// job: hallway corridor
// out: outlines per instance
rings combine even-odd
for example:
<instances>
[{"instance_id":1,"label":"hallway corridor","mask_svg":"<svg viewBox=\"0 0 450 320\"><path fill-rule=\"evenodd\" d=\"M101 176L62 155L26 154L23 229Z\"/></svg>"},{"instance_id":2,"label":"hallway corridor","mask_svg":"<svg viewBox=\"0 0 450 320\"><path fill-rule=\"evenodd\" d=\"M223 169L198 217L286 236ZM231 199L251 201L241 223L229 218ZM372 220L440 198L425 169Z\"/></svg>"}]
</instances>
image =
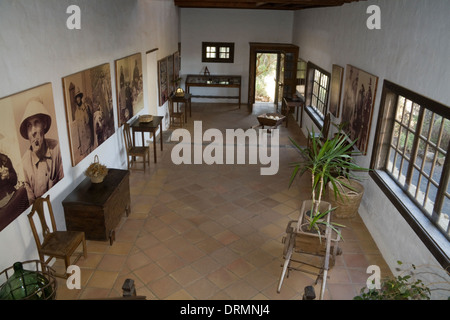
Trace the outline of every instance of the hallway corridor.
<instances>
[{"instance_id":1,"label":"hallway corridor","mask_svg":"<svg viewBox=\"0 0 450 320\"><path fill-rule=\"evenodd\" d=\"M306 145L306 139L293 119L288 128L280 126L279 170L276 175L260 176L261 164L208 165L204 164L176 165L172 163L171 152L178 142L169 141L172 129L163 134L164 151L158 148L157 163L152 162L146 172L132 170L130 176L131 212L128 218L124 217L116 231L116 240L111 247L108 242L87 241L88 257L79 259L82 285L81 290L68 290L63 280L58 281L57 299L94 299L121 296L123 280L130 278L135 281L137 294L153 300L201 300L302 299L304 287L313 284L315 276L294 270L284 281L281 292L276 293L281 270L283 247L282 241L288 221L297 219L302 201L310 198L310 181L308 177L297 178L292 187L288 187L292 169L288 163L298 160L299 155L289 142L290 136L301 145ZM352 299L365 284L368 276L365 269L372 264L380 266L383 277L389 275L390 271L361 219L358 217L339 221L346 226L342 232L344 240L341 244L343 254L337 257L336 264L329 274L325 298L331 300ZM256 116L270 109L257 108L250 114L244 105L239 109L237 105L193 103L192 114L184 128L192 133L194 121L202 121L203 133L207 128L228 129L247 129L258 124ZM316 296L319 292L319 286L316 286ZM204 141L203 148L210 143Z\"/></svg>"}]
</instances>

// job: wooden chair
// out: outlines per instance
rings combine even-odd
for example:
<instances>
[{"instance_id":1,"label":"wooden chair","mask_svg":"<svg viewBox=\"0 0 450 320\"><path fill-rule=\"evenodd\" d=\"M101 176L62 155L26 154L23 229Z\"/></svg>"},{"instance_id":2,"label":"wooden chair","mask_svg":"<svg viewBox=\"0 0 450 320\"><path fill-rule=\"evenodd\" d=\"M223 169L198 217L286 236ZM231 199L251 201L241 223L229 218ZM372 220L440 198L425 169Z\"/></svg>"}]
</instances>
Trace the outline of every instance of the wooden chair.
<instances>
[{"instance_id":1,"label":"wooden chair","mask_svg":"<svg viewBox=\"0 0 450 320\"><path fill-rule=\"evenodd\" d=\"M86 259L87 255L87 251L84 231L59 231L57 230L54 216L49 196L43 198L41 197L36 199L28 216L32 231L35 239L40 260L46 264L54 258L63 259L65 264L65 270L64 274L54 274L57 276L63 278L67 278L68 274L66 273L67 267L77 262L82 254ZM39 221L42 232L42 237L40 236L34 220L34 216L36 213L39 217ZM83 251L75 257L75 260L71 263L71 258L81 243ZM48 210L52 228L50 230L45 217L45 206ZM48 256L47 260L44 256Z\"/></svg>"},{"instance_id":2,"label":"wooden chair","mask_svg":"<svg viewBox=\"0 0 450 320\"><path fill-rule=\"evenodd\" d=\"M321 131L317 133L314 133L314 137L312 132L308 132L308 148L312 148L312 139L314 138L318 139L322 142L323 142L328 139L329 131L331 122L331 118L330 113L327 113L324 119L323 126Z\"/></svg>"},{"instance_id":3,"label":"wooden chair","mask_svg":"<svg viewBox=\"0 0 450 320\"><path fill-rule=\"evenodd\" d=\"M125 145L127 155L127 159L128 169L130 169L134 164L139 163L143 163L143 170L145 171L147 162L150 167L150 150L148 146L135 146L131 138L130 125L125 122L123 130ZM141 162L137 162L136 157L142 157L143 160Z\"/></svg>"}]
</instances>

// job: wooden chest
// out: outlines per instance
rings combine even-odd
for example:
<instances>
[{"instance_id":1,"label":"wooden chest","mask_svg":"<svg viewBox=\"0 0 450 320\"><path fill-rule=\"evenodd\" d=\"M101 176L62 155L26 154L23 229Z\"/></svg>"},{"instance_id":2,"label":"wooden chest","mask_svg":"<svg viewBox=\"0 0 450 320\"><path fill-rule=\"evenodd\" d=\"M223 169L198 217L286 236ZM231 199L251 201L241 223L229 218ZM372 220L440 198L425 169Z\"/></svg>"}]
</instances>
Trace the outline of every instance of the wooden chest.
<instances>
[{"instance_id":1,"label":"wooden chest","mask_svg":"<svg viewBox=\"0 0 450 320\"><path fill-rule=\"evenodd\" d=\"M129 171L117 169L109 169L108 174L102 183L92 183L89 178L85 178L62 202L64 208L67 231L84 231L87 240L109 240L111 245L115 237L115 229L119 224L121 217L124 212L129 216L130 202Z\"/></svg>"}]
</instances>

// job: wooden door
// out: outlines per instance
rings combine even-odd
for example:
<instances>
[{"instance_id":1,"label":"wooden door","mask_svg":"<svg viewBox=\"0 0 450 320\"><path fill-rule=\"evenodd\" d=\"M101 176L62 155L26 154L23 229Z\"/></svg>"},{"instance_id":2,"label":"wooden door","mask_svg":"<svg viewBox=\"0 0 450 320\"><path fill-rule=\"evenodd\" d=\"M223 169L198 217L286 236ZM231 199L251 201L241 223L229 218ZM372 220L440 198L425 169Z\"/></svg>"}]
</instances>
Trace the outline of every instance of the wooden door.
<instances>
[{"instance_id":1,"label":"wooden door","mask_svg":"<svg viewBox=\"0 0 450 320\"><path fill-rule=\"evenodd\" d=\"M296 77L297 75L298 46L291 44L260 43L259 43L250 43L249 81L248 96L248 106L251 107L255 102L255 93L256 71L256 53L267 52L277 53L284 56L284 62L280 64L281 71L280 76L283 75L282 80L279 77L279 84L282 83L282 97L278 97L279 102L284 97L292 97L295 93L297 81Z\"/></svg>"},{"instance_id":2,"label":"wooden door","mask_svg":"<svg viewBox=\"0 0 450 320\"><path fill-rule=\"evenodd\" d=\"M276 97L276 101L275 101L278 106L280 106L282 102L282 99L285 93L284 92L285 73L284 72L285 66L284 68L285 54L283 53L279 53L278 56L278 61L277 65L278 69L277 74L277 80L278 88Z\"/></svg>"}]
</instances>

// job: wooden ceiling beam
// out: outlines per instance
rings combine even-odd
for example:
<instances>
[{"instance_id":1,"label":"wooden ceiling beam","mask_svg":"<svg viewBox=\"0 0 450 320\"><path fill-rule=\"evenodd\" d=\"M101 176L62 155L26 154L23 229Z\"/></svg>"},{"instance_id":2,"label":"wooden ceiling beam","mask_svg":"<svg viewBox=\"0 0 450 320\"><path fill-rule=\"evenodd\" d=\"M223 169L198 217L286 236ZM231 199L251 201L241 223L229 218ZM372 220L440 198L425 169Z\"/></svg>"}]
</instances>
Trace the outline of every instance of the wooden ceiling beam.
<instances>
[{"instance_id":1,"label":"wooden ceiling beam","mask_svg":"<svg viewBox=\"0 0 450 320\"><path fill-rule=\"evenodd\" d=\"M308 5L308 6L313 5L317 6L324 5L326 6L331 5L337 5L345 3L356 2L360 0L272 0L268 1L256 0L228 0L230 1L222 0L174 0L175 5L181 6L182 5L190 5L194 4L197 5L201 5L201 3L210 4L220 4L220 5L241 3L247 5L254 5L256 6L266 4L285 4ZM362 0L360 1L366 1Z\"/></svg>"},{"instance_id":2,"label":"wooden ceiling beam","mask_svg":"<svg viewBox=\"0 0 450 320\"><path fill-rule=\"evenodd\" d=\"M177 4L181 4L185 3L187 4L191 2L199 2L222 3L243 3L247 4L252 3L256 4L259 3L271 3L294 4L315 5L326 4L336 4L340 3L358 1L356 0L271 0L267 1L261 0L228 0L230 1L222 0L203 0L205 1L197 0L173 0Z\"/></svg>"},{"instance_id":3,"label":"wooden ceiling beam","mask_svg":"<svg viewBox=\"0 0 450 320\"><path fill-rule=\"evenodd\" d=\"M360 1L366 1L364 0L272 0L268 1L256 0L202 0L174 0L174 4L179 7L188 8L218 8L241 9L264 9L287 10L295 10L318 7L340 6L345 3Z\"/></svg>"}]
</instances>

